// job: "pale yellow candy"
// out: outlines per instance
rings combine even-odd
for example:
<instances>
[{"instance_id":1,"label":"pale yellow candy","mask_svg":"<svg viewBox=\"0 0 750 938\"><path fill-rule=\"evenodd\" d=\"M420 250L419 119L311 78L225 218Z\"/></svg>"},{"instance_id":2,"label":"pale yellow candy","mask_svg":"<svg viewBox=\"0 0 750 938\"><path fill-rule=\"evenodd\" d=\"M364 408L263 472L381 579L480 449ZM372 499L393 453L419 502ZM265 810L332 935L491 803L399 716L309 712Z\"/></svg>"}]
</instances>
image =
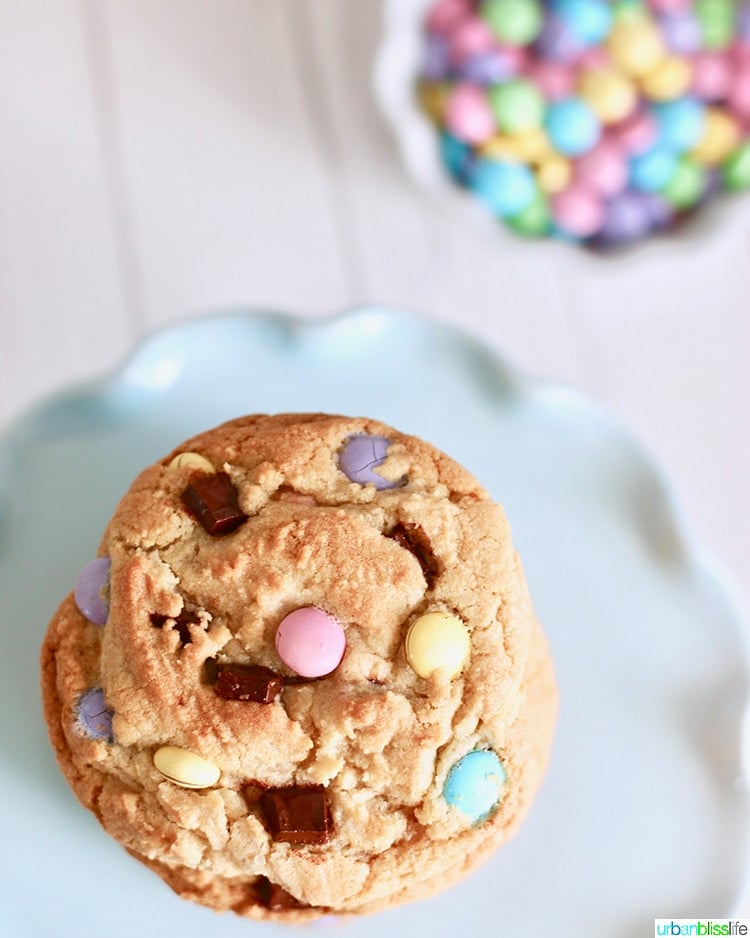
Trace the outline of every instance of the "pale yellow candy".
<instances>
[{"instance_id":1,"label":"pale yellow candy","mask_svg":"<svg viewBox=\"0 0 750 938\"><path fill-rule=\"evenodd\" d=\"M724 109L714 107L706 109L703 134L697 145L689 154L690 158L704 166L715 166L722 162L735 148L740 140L740 133L737 123Z\"/></svg>"},{"instance_id":2,"label":"pale yellow candy","mask_svg":"<svg viewBox=\"0 0 750 938\"><path fill-rule=\"evenodd\" d=\"M581 77L578 89L581 96L605 125L619 122L632 113L637 103L637 94L636 87L630 79L617 71L610 69L588 69Z\"/></svg>"},{"instance_id":3,"label":"pale yellow candy","mask_svg":"<svg viewBox=\"0 0 750 938\"><path fill-rule=\"evenodd\" d=\"M546 133L542 128L535 128L515 133L496 134L484 141L477 148L478 155L485 158L530 163L536 162L542 158L551 151L551 145Z\"/></svg>"},{"instance_id":4,"label":"pale yellow candy","mask_svg":"<svg viewBox=\"0 0 750 938\"><path fill-rule=\"evenodd\" d=\"M570 183L572 176L572 167L570 161L559 155L553 154L541 162L536 171L537 180L540 187L546 194L552 195L563 191Z\"/></svg>"},{"instance_id":5,"label":"pale yellow candy","mask_svg":"<svg viewBox=\"0 0 750 938\"><path fill-rule=\"evenodd\" d=\"M479 156L486 158L516 162L523 162L524 160L518 138L514 135L506 134L496 134L483 141L477 148L477 152Z\"/></svg>"},{"instance_id":6,"label":"pale yellow candy","mask_svg":"<svg viewBox=\"0 0 750 938\"><path fill-rule=\"evenodd\" d=\"M215 473L216 470L214 466L206 457L194 452L185 452L178 455L172 459L168 466L171 469L189 468L203 471L209 473Z\"/></svg>"},{"instance_id":7,"label":"pale yellow candy","mask_svg":"<svg viewBox=\"0 0 750 938\"><path fill-rule=\"evenodd\" d=\"M409 666L421 677L426 678L439 669L444 669L450 679L455 678L460 673L468 658L470 650L470 638L466 627L456 616L441 612L434 612L423 615L412 624L406 636L405 651Z\"/></svg>"},{"instance_id":8,"label":"pale yellow candy","mask_svg":"<svg viewBox=\"0 0 750 938\"><path fill-rule=\"evenodd\" d=\"M615 64L628 74L637 77L642 77L654 71L665 56L666 51L659 33L652 24L645 20L637 19L631 20L625 19L616 23L608 38L608 46L610 54Z\"/></svg>"},{"instance_id":9,"label":"pale yellow candy","mask_svg":"<svg viewBox=\"0 0 750 938\"><path fill-rule=\"evenodd\" d=\"M154 753L153 762L158 771L168 780L181 787L193 789L199 789L212 786L220 779L220 770L211 762L188 750L173 746L162 746Z\"/></svg>"},{"instance_id":10,"label":"pale yellow candy","mask_svg":"<svg viewBox=\"0 0 750 938\"><path fill-rule=\"evenodd\" d=\"M668 55L657 65L656 69L642 78L641 86L646 96L655 101L667 101L676 99L686 93L691 85L692 73L690 66L684 58L672 55Z\"/></svg>"}]
</instances>

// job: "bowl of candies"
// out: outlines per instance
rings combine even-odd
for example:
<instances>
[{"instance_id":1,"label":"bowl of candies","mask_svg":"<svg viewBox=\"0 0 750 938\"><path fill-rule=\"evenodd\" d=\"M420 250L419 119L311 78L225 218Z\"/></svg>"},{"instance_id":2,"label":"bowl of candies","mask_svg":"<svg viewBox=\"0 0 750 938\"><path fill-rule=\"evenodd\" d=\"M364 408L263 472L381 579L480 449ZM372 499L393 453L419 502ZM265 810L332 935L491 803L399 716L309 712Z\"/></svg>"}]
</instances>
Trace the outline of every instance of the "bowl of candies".
<instances>
[{"instance_id":1,"label":"bowl of candies","mask_svg":"<svg viewBox=\"0 0 750 938\"><path fill-rule=\"evenodd\" d=\"M472 211L524 238L554 237L606 252L682 226L720 196L750 190L750 0L389 0L386 6L386 37L376 66L376 93L396 129L406 164L423 184L467 190Z\"/></svg>"}]
</instances>

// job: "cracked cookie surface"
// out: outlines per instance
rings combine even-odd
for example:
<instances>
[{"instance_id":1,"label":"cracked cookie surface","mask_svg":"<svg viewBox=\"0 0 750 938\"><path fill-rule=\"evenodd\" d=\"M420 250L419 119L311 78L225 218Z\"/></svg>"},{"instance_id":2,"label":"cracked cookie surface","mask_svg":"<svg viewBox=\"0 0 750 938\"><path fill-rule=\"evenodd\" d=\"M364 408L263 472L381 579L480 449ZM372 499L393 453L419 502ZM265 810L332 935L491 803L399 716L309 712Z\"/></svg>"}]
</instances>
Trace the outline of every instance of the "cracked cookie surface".
<instances>
[{"instance_id":1,"label":"cracked cookie surface","mask_svg":"<svg viewBox=\"0 0 750 938\"><path fill-rule=\"evenodd\" d=\"M79 799L123 845L184 897L252 917L298 922L324 913L368 912L429 895L468 873L513 833L530 806L546 765L557 705L548 649L534 617L521 567L502 511L465 469L430 445L375 421L313 414L244 417L195 437L137 477L105 530L99 554L112 562L100 584L107 622L97 626L68 596L51 622L42 653L45 716L60 765ZM310 676L280 641L280 627L303 613L293 641L341 633L342 649ZM380 439L354 468L349 450Z\"/></svg>"}]
</instances>

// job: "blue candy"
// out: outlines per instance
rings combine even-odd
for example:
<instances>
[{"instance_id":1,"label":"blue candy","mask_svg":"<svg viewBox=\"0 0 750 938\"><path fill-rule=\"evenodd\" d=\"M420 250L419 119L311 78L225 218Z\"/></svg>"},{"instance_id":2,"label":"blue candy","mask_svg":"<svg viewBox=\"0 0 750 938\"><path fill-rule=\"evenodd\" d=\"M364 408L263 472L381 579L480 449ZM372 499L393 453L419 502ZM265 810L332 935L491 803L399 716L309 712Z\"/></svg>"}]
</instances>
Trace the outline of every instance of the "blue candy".
<instances>
[{"instance_id":1,"label":"blue candy","mask_svg":"<svg viewBox=\"0 0 750 938\"><path fill-rule=\"evenodd\" d=\"M533 173L528 166L523 164L488 160L478 160L471 181L471 188L480 199L496 214L503 218L508 218L518 214L530 205L536 196L537 189Z\"/></svg>"},{"instance_id":2,"label":"blue candy","mask_svg":"<svg viewBox=\"0 0 750 938\"><path fill-rule=\"evenodd\" d=\"M506 776L499 757L492 750L472 750L453 765L448 774L443 789L443 796L448 804L457 808L467 815L475 822L487 817L500 800Z\"/></svg>"},{"instance_id":3,"label":"blue candy","mask_svg":"<svg viewBox=\"0 0 750 938\"><path fill-rule=\"evenodd\" d=\"M569 98L554 103L549 106L545 123L546 130L555 148L561 153L568 156L579 156L591 149L600 137L600 124L592 109L584 102L577 98Z\"/></svg>"},{"instance_id":4,"label":"blue candy","mask_svg":"<svg viewBox=\"0 0 750 938\"><path fill-rule=\"evenodd\" d=\"M684 97L672 101L660 103L654 107L659 133L659 140L663 145L671 148L680 153L686 152L696 146L703 134L705 118L705 111L703 105L694 99L688 97Z\"/></svg>"},{"instance_id":5,"label":"blue candy","mask_svg":"<svg viewBox=\"0 0 750 938\"><path fill-rule=\"evenodd\" d=\"M612 12L609 4L600 0L554 0L553 5L554 11L583 45L590 46L600 43L605 39L610 30L612 22Z\"/></svg>"},{"instance_id":6,"label":"blue candy","mask_svg":"<svg viewBox=\"0 0 750 938\"><path fill-rule=\"evenodd\" d=\"M674 150L662 144L657 144L648 150L632 159L630 165L630 182L635 189L647 192L656 192L662 189L674 175L677 167L677 157Z\"/></svg>"},{"instance_id":7,"label":"blue candy","mask_svg":"<svg viewBox=\"0 0 750 938\"><path fill-rule=\"evenodd\" d=\"M440 151L442 159L455 181L462 185L467 185L474 162L470 146L447 132L441 132L440 137Z\"/></svg>"}]
</instances>

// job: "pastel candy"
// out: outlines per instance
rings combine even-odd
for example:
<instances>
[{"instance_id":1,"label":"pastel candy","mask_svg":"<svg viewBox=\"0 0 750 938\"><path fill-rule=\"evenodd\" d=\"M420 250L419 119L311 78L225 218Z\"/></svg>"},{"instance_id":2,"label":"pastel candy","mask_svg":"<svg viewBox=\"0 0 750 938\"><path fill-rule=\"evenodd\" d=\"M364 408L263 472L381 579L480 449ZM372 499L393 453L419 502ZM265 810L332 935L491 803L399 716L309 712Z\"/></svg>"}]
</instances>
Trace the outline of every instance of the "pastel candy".
<instances>
[{"instance_id":1,"label":"pastel candy","mask_svg":"<svg viewBox=\"0 0 750 938\"><path fill-rule=\"evenodd\" d=\"M446 778L443 790L443 795L446 802L466 814L473 823L486 819L501 799L506 778L502 764L496 753L490 750L476 749L466 754L451 767Z\"/></svg>"},{"instance_id":2,"label":"pastel candy","mask_svg":"<svg viewBox=\"0 0 750 938\"><path fill-rule=\"evenodd\" d=\"M200 470L209 473L214 473L216 470L213 464L205 457L200 454L193 452L186 452L176 455L170 462L167 468L174 469L188 469Z\"/></svg>"},{"instance_id":3,"label":"pastel candy","mask_svg":"<svg viewBox=\"0 0 750 938\"><path fill-rule=\"evenodd\" d=\"M335 670L342 660L346 646L346 637L341 624L334 618L319 608L310 606L297 609L285 616L278 627L275 638L275 646L278 654L284 664L303 677L314 678L325 676Z\"/></svg>"},{"instance_id":4,"label":"pastel candy","mask_svg":"<svg viewBox=\"0 0 750 938\"><path fill-rule=\"evenodd\" d=\"M511 230L524 237L554 236L598 248L634 240L678 223L685 211L705 202L719 192L744 189L746 158L736 155L750 138L750 1L719 0L475 0L452 4L443 0L427 14L423 74L418 86L421 104L440 131L440 153L450 175Z\"/></svg>"},{"instance_id":5,"label":"pastel candy","mask_svg":"<svg viewBox=\"0 0 750 938\"><path fill-rule=\"evenodd\" d=\"M470 637L462 621L454 615L442 612L432 612L421 616L409 627L405 642L405 655L410 666L420 677L429 678L437 669L442 669L450 679L456 677L462 670L468 659L470 651Z\"/></svg>"},{"instance_id":6,"label":"pastel candy","mask_svg":"<svg viewBox=\"0 0 750 938\"><path fill-rule=\"evenodd\" d=\"M85 735L93 739L101 739L112 741L112 724L113 714L106 704L102 688L92 688L84 693L79 700L77 710L78 723Z\"/></svg>"},{"instance_id":7,"label":"pastel candy","mask_svg":"<svg viewBox=\"0 0 750 938\"><path fill-rule=\"evenodd\" d=\"M349 438L345 443L339 454L339 466L344 473L351 481L362 485L371 484L378 490L394 488L401 485L401 480L395 481L388 481L374 470L385 462L390 441L382 436L366 434L358 434Z\"/></svg>"},{"instance_id":8,"label":"pastel candy","mask_svg":"<svg viewBox=\"0 0 750 938\"><path fill-rule=\"evenodd\" d=\"M174 746L166 745L156 750L153 757L154 766L166 779L181 787L192 789L199 789L212 786L219 780L221 773L218 767L211 762L189 750Z\"/></svg>"},{"instance_id":9,"label":"pastel candy","mask_svg":"<svg viewBox=\"0 0 750 938\"><path fill-rule=\"evenodd\" d=\"M105 625L109 612L109 599L108 594L111 565L111 560L107 557L102 557L94 560L85 565L79 573L75 583L74 596L77 607L84 617L94 624L99 625Z\"/></svg>"}]
</instances>

